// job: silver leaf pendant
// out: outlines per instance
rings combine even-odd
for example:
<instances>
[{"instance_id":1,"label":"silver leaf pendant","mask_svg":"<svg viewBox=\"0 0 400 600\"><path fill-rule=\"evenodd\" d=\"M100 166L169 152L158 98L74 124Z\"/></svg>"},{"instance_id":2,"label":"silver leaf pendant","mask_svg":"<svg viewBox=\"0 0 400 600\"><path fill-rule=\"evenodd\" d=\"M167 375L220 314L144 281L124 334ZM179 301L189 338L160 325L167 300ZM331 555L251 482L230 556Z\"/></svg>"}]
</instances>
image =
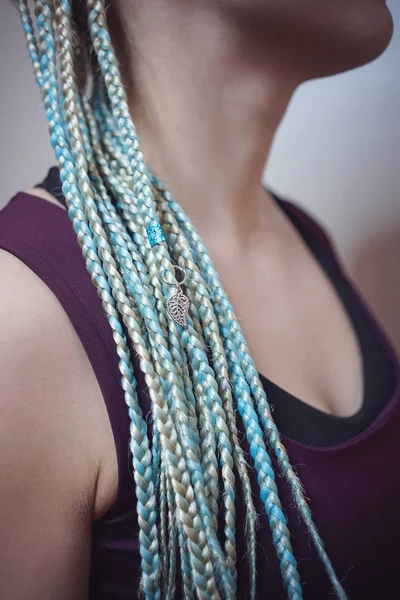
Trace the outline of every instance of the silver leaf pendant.
<instances>
[{"instance_id":1,"label":"silver leaf pendant","mask_svg":"<svg viewBox=\"0 0 400 600\"><path fill-rule=\"evenodd\" d=\"M187 317L189 310L189 300L184 294L180 288L179 291L168 300L167 305L167 311L172 320L178 324L182 326L186 326L187 322Z\"/></svg>"}]
</instances>

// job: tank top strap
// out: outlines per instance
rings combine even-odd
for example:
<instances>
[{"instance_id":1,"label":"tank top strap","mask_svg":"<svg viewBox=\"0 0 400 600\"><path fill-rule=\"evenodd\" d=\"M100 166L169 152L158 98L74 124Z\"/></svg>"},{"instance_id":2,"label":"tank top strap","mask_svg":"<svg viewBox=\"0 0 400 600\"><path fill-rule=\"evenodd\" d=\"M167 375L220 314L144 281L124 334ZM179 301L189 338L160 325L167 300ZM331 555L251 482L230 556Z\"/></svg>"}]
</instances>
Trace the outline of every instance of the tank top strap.
<instances>
[{"instance_id":1,"label":"tank top strap","mask_svg":"<svg viewBox=\"0 0 400 600\"><path fill-rule=\"evenodd\" d=\"M24 193L18 193L0 212L0 248L14 255L25 264L44 282L57 298L66 313L84 348L99 384L107 409L113 432L116 448L119 474L118 493L115 503L105 516L114 517L132 508L133 498L129 456L129 417L122 390L118 365L118 359L112 334L99 297L87 271L83 257L71 222L66 211L42 198Z\"/></svg>"}]
</instances>

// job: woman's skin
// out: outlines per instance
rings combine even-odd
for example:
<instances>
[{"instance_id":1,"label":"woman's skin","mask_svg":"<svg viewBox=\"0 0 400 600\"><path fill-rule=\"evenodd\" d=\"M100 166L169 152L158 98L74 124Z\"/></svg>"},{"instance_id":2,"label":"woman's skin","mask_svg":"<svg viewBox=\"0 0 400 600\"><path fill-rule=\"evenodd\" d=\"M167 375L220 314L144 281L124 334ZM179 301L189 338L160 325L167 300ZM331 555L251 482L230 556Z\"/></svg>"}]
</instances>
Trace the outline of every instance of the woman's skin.
<instances>
[{"instance_id":1,"label":"woman's skin","mask_svg":"<svg viewBox=\"0 0 400 600\"><path fill-rule=\"evenodd\" d=\"M145 0L116 0L108 12L123 66L129 101L145 154L152 167L169 186L204 238L244 329L258 369L276 383L316 407L333 414L347 415L359 410L363 395L361 360L356 338L337 296L291 225L259 183L276 129L298 84L311 78L328 75L362 65L381 54L390 40L393 24L383 0ZM87 598L90 557L90 524L110 507L117 492L117 462L110 424L95 376L77 336L53 293L24 265L6 252L0 252L0 458L0 535L2 542L0 577L3 596L9 600L79 600ZM44 201L57 202L45 193Z\"/></svg>"}]
</instances>

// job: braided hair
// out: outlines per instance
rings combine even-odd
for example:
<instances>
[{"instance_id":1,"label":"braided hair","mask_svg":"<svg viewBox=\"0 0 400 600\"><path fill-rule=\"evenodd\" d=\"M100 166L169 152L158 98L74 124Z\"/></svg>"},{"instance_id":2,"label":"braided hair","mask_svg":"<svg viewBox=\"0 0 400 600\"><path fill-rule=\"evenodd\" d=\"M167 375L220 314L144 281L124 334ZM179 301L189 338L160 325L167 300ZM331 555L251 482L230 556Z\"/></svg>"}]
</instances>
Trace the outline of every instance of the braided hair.
<instances>
[{"instance_id":1,"label":"braided hair","mask_svg":"<svg viewBox=\"0 0 400 600\"><path fill-rule=\"evenodd\" d=\"M115 342L124 397L130 417L130 445L136 493L141 563L141 589L146 600L174 599L176 575L180 571L184 598L233 600L236 596L236 571L235 508L238 489L243 496L246 508L246 540L250 579L250 598L256 599L256 514L246 457L237 435L236 412L242 422L258 484L258 492L265 508L288 599L301 600L303 596L288 527L275 481L274 459L289 483L295 504L329 576L337 598L346 598L315 526L300 483L283 446L241 328L208 253L193 224L146 162L129 111L117 61L108 30L104 0L34 0L35 26L27 0L17 1L34 73L42 95L52 143L60 169L63 194L90 278L101 300ZM140 408L131 351L135 351L151 397L152 419L147 423Z\"/></svg>"}]
</instances>

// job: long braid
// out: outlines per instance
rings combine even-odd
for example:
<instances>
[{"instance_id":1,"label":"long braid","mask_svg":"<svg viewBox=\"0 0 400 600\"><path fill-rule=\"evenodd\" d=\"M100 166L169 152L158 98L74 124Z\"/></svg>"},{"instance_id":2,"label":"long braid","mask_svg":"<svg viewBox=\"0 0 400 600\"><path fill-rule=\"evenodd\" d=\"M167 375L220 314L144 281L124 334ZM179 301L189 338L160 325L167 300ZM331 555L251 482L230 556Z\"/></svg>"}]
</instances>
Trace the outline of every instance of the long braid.
<instances>
[{"instance_id":1,"label":"long braid","mask_svg":"<svg viewBox=\"0 0 400 600\"><path fill-rule=\"evenodd\" d=\"M313 521L300 484L279 437L269 406L239 325L208 254L192 224L163 185L152 174L143 157L129 110L107 29L103 0L87 0L88 25L99 68L93 78L93 100L85 99L81 76L88 65L83 48L77 47L70 0L34 0L39 36L37 43L26 0L19 0L20 14L36 79L41 89L52 142L59 164L61 179L68 210L88 270L102 302L116 344L122 386L131 421L130 443L136 488L143 592L147 600L175 597L175 574L180 568L184 598L234 600L236 587L235 509L236 489L234 466L239 477L247 508L247 542L250 570L250 597L256 598L256 519L247 463L237 435L235 408L242 419L259 485L260 495L266 511L289 600L302 600L300 579L275 481L275 474L265 438L290 484L297 507L306 524L340 600L346 600ZM191 303L186 328L168 318L165 301L176 284L174 263L183 269L188 279L184 292ZM138 357L150 395L154 430L150 438L138 401L130 350L122 325ZM162 226L167 240L151 247L147 234L148 228ZM223 507L223 541L217 522ZM57 73L57 57L60 65L60 82Z\"/></svg>"},{"instance_id":2,"label":"long braid","mask_svg":"<svg viewBox=\"0 0 400 600\"><path fill-rule=\"evenodd\" d=\"M42 84L42 74L37 44L33 29L33 25L31 15L26 0L18 2L18 8L27 45L29 56L31 60L34 74L37 83L40 87Z\"/></svg>"}]
</instances>

